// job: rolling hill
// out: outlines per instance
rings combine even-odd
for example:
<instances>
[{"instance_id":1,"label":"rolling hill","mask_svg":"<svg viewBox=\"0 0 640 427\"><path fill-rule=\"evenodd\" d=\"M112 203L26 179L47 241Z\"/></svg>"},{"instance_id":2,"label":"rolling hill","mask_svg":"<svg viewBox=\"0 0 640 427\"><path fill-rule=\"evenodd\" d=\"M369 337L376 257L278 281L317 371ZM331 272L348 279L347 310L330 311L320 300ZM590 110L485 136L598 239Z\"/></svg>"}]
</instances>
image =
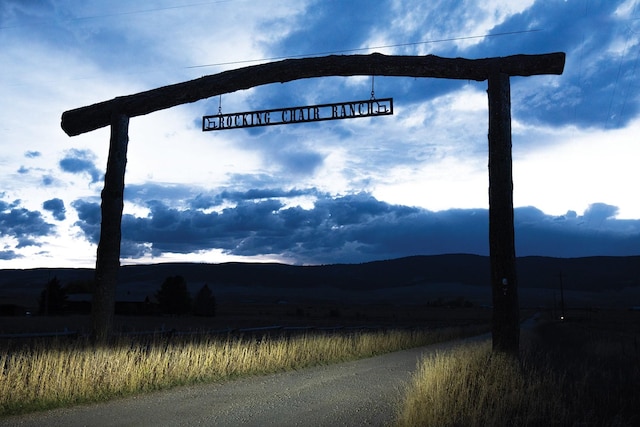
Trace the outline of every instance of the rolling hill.
<instances>
[{"instance_id":1,"label":"rolling hill","mask_svg":"<svg viewBox=\"0 0 640 427\"><path fill-rule=\"evenodd\" d=\"M207 282L217 295L249 299L268 296L276 299L307 298L350 298L365 301L370 297L400 303L404 300L409 304L417 294L422 298L461 295L486 303L490 293L490 266L488 257L468 254L452 254L431 256L417 256L358 264L344 264L301 266L272 263L231 263L213 264L171 263L122 266L118 289L120 298L139 299L156 291L167 276L182 275L193 290ZM561 282L567 294L589 294L593 297L616 294L622 302L640 293L640 256L626 257L552 258L546 257L522 257L517 260L519 288L522 298L526 299L539 294L549 298L549 292L557 292ZM52 277L57 277L63 285L72 281L93 279L93 269L42 269L0 270L0 303L37 294ZM640 301L627 301L629 305L638 305Z\"/></svg>"}]
</instances>

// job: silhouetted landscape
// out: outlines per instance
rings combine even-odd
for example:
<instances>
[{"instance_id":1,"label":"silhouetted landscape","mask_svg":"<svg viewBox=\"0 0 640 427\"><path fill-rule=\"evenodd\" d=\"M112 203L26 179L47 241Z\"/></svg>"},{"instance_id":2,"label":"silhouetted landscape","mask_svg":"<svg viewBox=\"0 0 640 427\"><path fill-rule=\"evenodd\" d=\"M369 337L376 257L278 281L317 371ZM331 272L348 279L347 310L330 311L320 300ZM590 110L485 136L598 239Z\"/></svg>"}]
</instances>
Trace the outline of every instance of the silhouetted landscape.
<instances>
[{"instance_id":1,"label":"silhouetted landscape","mask_svg":"<svg viewBox=\"0 0 640 427\"><path fill-rule=\"evenodd\" d=\"M211 264L175 263L124 266L119 271L118 300L141 301L154 294L167 276L183 275L192 293L207 283L220 303L299 303L303 302L357 304L378 303L403 304L423 304L455 298L463 298L477 306L491 305L489 258L484 256L457 254L453 255L417 256L358 264L341 264L310 266L301 266L271 263L233 263ZM522 307L541 306L549 308L559 300L562 285L563 295L568 306L579 307L629 307L640 305L640 256L620 257L555 258L545 257L522 257L517 260L520 301ZM31 306L49 279L56 277L64 284L74 281L92 281L93 269L42 268L23 270L0 270L0 304L15 304Z\"/></svg>"},{"instance_id":2,"label":"silhouetted landscape","mask_svg":"<svg viewBox=\"0 0 640 427\"><path fill-rule=\"evenodd\" d=\"M283 360L292 368L330 362L327 347L309 350L310 342L350 351L356 341L366 343L357 358L460 336L476 336L489 330L492 317L489 257L469 255L419 256L359 264L308 266L249 263L202 264L176 263L122 267L117 292L114 328L118 342L98 353L86 338L90 330L91 269L0 270L0 303L3 309L0 326L0 359L13 376L6 384L20 384L65 370L71 357L75 358L66 382L45 380L41 387L48 386L45 398L5 393L0 415L21 414L36 410L104 400L123 394L122 389L90 391L97 382L83 373L113 365L107 384L122 385L132 378L142 379L126 393L137 393L202 380L208 368L213 382L227 377L219 369L231 366L233 378L243 369L258 373L240 354L258 355L255 365L265 367L274 359ZM430 375L415 374L411 381L417 389L430 388L428 394L409 387L398 413L399 425L445 425L452 416L486 420L486 425L499 425L498 419L520 419L523 425L540 425L539 420L558 419L561 425L573 425L575 420L595 419L600 426L615 420L635 420L638 346L638 307L640 300L640 257L601 257L569 259L526 257L518 259L521 319L530 325L522 328L521 365L508 358L492 357L488 341L462 346L458 351L441 353L443 368L439 370L428 365L432 359L422 359ZM181 297L169 288L191 294L190 311L167 311L162 299L176 302ZM431 406L422 401L427 396L437 396L439 409L428 424L420 410ZM490 396L497 383L510 399L474 399L475 393ZM161 369L175 365L166 361L181 360L191 370L169 374ZM53 288L66 290L66 300L54 310ZM228 353L229 360L202 365L201 360ZM44 290L50 296L47 316L41 312ZM458 408L458 402L477 402L471 408ZM318 361L298 361L309 355L318 355ZM292 347L285 359L279 346ZM81 377L90 379L76 392ZM29 348L29 356L23 356L17 348ZM592 413L585 414L584 407L598 408ZM64 362L65 369L49 367ZM202 369L190 375L193 365ZM346 360L341 352L335 360ZM443 392L437 384L448 384ZM497 411L493 402L502 403Z\"/></svg>"}]
</instances>

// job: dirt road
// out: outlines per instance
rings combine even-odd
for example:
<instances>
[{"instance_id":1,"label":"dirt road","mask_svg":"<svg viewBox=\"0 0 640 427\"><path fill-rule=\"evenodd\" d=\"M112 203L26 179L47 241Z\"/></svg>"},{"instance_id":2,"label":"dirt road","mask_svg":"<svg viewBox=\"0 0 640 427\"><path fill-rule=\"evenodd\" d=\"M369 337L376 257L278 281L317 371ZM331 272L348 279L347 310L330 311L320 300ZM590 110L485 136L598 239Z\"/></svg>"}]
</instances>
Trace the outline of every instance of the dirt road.
<instances>
[{"instance_id":1,"label":"dirt road","mask_svg":"<svg viewBox=\"0 0 640 427\"><path fill-rule=\"evenodd\" d=\"M383 426L392 422L402 392L422 355L449 348L462 342L458 341L402 351L356 361L264 376L247 378L229 382L185 387L122 399L100 404L81 406L4 419L0 419L0 426L212 426Z\"/></svg>"}]
</instances>

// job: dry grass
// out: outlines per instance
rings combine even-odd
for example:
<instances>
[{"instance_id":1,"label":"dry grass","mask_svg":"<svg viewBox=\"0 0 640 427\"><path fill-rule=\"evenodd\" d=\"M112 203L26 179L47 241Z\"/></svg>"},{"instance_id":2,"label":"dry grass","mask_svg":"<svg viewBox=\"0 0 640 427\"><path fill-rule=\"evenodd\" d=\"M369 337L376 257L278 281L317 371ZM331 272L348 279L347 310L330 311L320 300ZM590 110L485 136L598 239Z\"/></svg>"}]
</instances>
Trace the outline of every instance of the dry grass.
<instances>
[{"instance_id":1,"label":"dry grass","mask_svg":"<svg viewBox=\"0 0 640 427\"><path fill-rule=\"evenodd\" d=\"M361 358L477 333L480 331L457 328L432 332L418 331L395 331L331 335L307 335L258 339L254 337L221 339L206 337L159 339L147 342L124 339L112 346L96 347L82 341L35 343L18 350L0 352L0 416L87 402L95 402L119 396L201 382L220 381L242 376L268 373Z\"/></svg>"},{"instance_id":2,"label":"dry grass","mask_svg":"<svg viewBox=\"0 0 640 427\"><path fill-rule=\"evenodd\" d=\"M489 342L476 345L461 347L448 353L440 353L423 360L420 367L407 391L398 413L397 424L401 426L476 426L499 425L536 426L542 425L575 426L617 426L640 425L640 374L638 345L640 338L637 330L606 329L602 323L582 322L546 323L533 334L524 337L524 343L520 360L492 353Z\"/></svg>"},{"instance_id":3,"label":"dry grass","mask_svg":"<svg viewBox=\"0 0 640 427\"><path fill-rule=\"evenodd\" d=\"M515 425L519 426L544 424L547 415L562 409L555 393L556 378L550 373L532 381L527 372L522 369L519 362L504 355L492 353L490 343L485 343L459 348L449 353L440 353L422 361L413 383L405 398L398 419L398 425L407 426L460 426ZM535 399L540 393L549 399Z\"/></svg>"}]
</instances>

